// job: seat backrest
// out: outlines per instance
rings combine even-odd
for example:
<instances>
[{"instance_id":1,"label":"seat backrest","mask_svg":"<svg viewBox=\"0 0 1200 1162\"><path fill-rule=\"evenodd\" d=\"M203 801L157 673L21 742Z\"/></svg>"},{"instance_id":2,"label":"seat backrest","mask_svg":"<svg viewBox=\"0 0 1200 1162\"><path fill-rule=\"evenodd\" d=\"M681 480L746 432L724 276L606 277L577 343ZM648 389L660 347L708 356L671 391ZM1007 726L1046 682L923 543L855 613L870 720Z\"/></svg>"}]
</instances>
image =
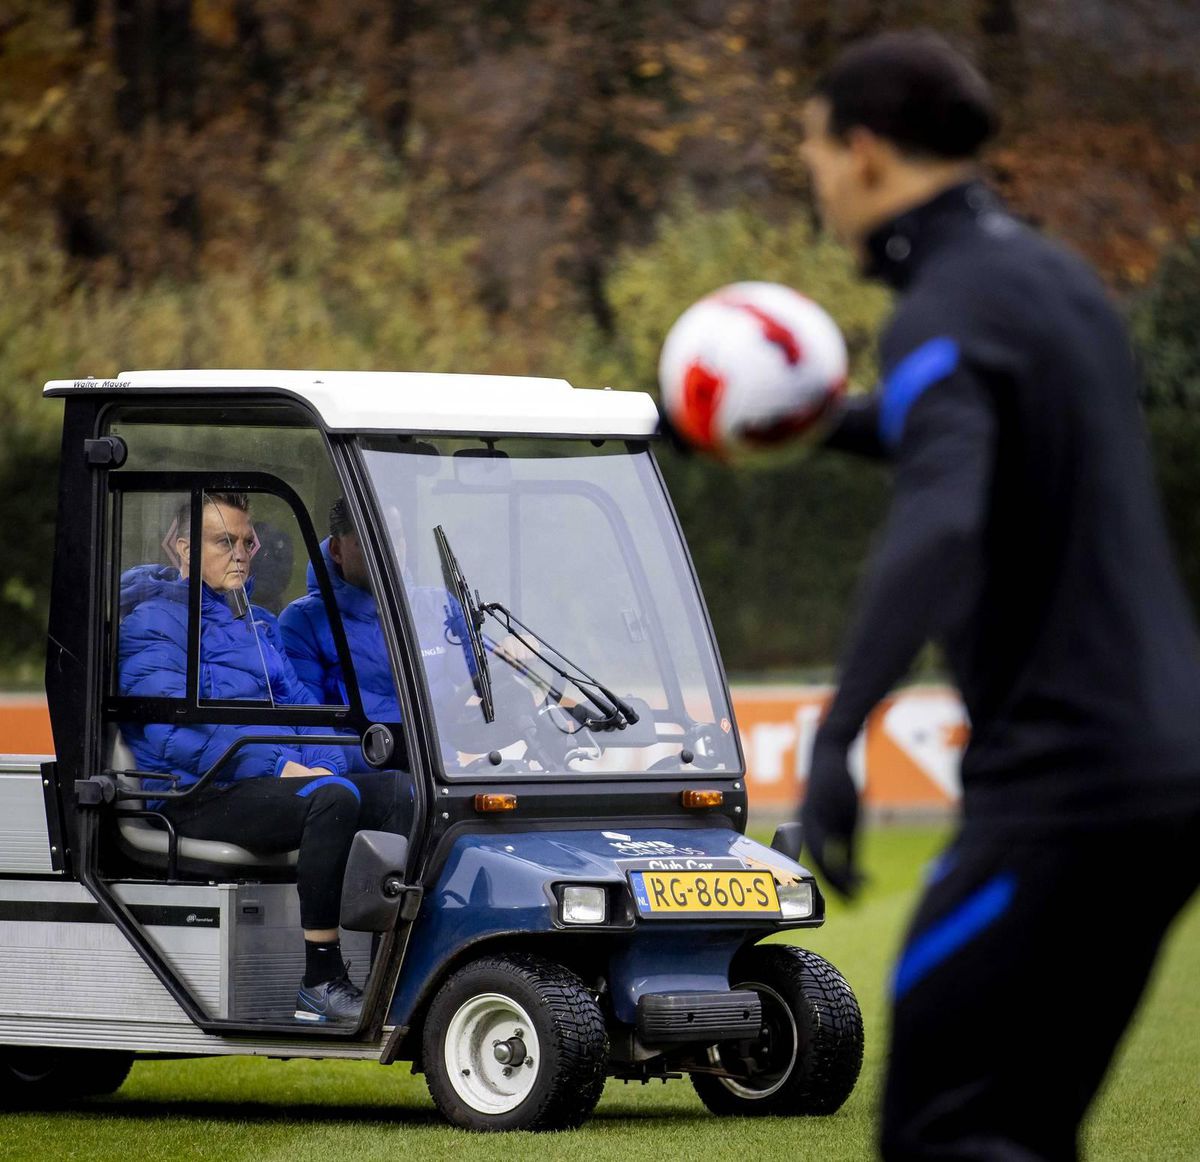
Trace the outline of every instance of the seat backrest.
<instances>
[{"instance_id":1,"label":"seat backrest","mask_svg":"<svg viewBox=\"0 0 1200 1162\"><path fill-rule=\"evenodd\" d=\"M220 868L232 868L247 872L276 871L296 866L298 853L256 853L226 841L179 837L179 856L181 865L209 870L215 865ZM167 831L148 818L132 816L128 813L146 809L143 800L118 800L118 812L125 815L117 821L119 834L126 851L144 861L148 859L156 865L166 866L169 842ZM142 790L142 781L138 776L125 773L136 769L136 762L118 727L110 724L107 752L111 769L116 772L118 786L128 790Z\"/></svg>"}]
</instances>

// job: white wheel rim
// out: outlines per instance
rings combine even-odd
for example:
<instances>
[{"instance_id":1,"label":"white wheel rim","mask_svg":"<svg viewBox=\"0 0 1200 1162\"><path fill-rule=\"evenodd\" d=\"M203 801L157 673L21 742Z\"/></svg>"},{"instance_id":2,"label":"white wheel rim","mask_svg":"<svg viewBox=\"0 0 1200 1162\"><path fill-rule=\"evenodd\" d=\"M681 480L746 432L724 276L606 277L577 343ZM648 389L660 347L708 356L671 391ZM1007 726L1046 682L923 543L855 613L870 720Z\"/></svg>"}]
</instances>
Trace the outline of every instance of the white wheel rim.
<instances>
[{"instance_id":1,"label":"white wheel rim","mask_svg":"<svg viewBox=\"0 0 1200 1162\"><path fill-rule=\"evenodd\" d=\"M769 997L786 1018L785 1030L791 1030L791 1052L789 1061L773 1084L766 1086L750 1086L730 1077L719 1077L721 1084L734 1095L745 1100L753 1101L766 1099L778 1091L790 1077L795 1067L799 1049L799 1036L795 1018L790 1008L777 992L766 985L756 982L744 982L737 985L738 990L747 989L755 991L764 1000L764 1007ZM717 1045L708 1048L709 1063L724 1068Z\"/></svg>"},{"instance_id":2,"label":"white wheel rim","mask_svg":"<svg viewBox=\"0 0 1200 1162\"><path fill-rule=\"evenodd\" d=\"M450 1082L458 1096L475 1111L484 1114L502 1114L513 1110L523 1102L535 1084L541 1067L540 1043L529 1015L522 1006L503 994L485 993L473 997L460 1006L449 1022L444 1043L445 1064ZM518 1058L523 1048L524 1057L518 1064L511 1060L513 1048ZM508 1051L511 1062L506 1062L496 1055L499 1048L501 1057Z\"/></svg>"}]
</instances>

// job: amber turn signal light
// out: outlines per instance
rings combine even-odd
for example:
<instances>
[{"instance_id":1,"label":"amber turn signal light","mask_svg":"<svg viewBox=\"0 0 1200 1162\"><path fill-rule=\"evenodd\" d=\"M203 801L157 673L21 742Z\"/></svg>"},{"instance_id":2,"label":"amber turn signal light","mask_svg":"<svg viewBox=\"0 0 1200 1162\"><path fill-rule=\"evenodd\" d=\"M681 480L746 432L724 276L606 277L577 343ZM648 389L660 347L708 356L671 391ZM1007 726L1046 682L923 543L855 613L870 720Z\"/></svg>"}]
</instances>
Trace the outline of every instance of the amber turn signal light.
<instances>
[{"instance_id":1,"label":"amber turn signal light","mask_svg":"<svg viewBox=\"0 0 1200 1162\"><path fill-rule=\"evenodd\" d=\"M683 790L681 797L683 808L704 808L721 806L723 802L723 791L715 789L700 790L696 789Z\"/></svg>"},{"instance_id":2,"label":"amber turn signal light","mask_svg":"<svg viewBox=\"0 0 1200 1162\"><path fill-rule=\"evenodd\" d=\"M515 810L517 806L517 795L509 793L479 793L474 798L474 805L477 812L485 813Z\"/></svg>"}]
</instances>

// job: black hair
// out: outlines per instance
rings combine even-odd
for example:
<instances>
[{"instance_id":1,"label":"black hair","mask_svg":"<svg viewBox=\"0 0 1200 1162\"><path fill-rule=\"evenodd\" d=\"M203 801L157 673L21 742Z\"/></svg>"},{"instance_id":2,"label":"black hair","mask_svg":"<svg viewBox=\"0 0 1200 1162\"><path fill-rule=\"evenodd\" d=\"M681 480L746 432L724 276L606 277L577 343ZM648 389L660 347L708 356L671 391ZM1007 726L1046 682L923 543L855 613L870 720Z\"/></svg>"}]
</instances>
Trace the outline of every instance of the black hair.
<instances>
[{"instance_id":1,"label":"black hair","mask_svg":"<svg viewBox=\"0 0 1200 1162\"><path fill-rule=\"evenodd\" d=\"M355 529L344 497L339 497L331 506L329 513L329 530L330 536L338 537L354 533Z\"/></svg>"},{"instance_id":2,"label":"black hair","mask_svg":"<svg viewBox=\"0 0 1200 1162\"><path fill-rule=\"evenodd\" d=\"M248 513L250 506L248 494L241 492L206 492L203 499L205 506L216 503ZM175 518L176 538L189 539L191 527L191 497L182 502L176 512Z\"/></svg>"},{"instance_id":3,"label":"black hair","mask_svg":"<svg viewBox=\"0 0 1200 1162\"><path fill-rule=\"evenodd\" d=\"M830 104L829 131L840 139L858 125L889 141L907 154L945 159L973 158L998 129L998 116L988 83L974 66L939 36L927 31L885 33L854 45L844 52L818 82L813 93Z\"/></svg>"}]
</instances>

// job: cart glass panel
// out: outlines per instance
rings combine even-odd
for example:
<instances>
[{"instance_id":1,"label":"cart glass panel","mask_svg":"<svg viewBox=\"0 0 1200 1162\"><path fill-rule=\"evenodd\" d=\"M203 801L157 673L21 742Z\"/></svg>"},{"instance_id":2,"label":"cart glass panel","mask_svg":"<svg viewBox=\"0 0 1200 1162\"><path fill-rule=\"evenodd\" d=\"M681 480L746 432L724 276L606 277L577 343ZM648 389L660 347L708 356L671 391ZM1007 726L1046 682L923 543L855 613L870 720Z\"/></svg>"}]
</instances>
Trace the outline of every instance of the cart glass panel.
<instances>
[{"instance_id":1,"label":"cart glass panel","mask_svg":"<svg viewBox=\"0 0 1200 1162\"><path fill-rule=\"evenodd\" d=\"M425 439L374 437L364 440L365 459L403 583L423 662L446 770L483 774L735 771L741 768L725 687L689 564L650 454L643 444L539 439Z\"/></svg>"}]
</instances>

